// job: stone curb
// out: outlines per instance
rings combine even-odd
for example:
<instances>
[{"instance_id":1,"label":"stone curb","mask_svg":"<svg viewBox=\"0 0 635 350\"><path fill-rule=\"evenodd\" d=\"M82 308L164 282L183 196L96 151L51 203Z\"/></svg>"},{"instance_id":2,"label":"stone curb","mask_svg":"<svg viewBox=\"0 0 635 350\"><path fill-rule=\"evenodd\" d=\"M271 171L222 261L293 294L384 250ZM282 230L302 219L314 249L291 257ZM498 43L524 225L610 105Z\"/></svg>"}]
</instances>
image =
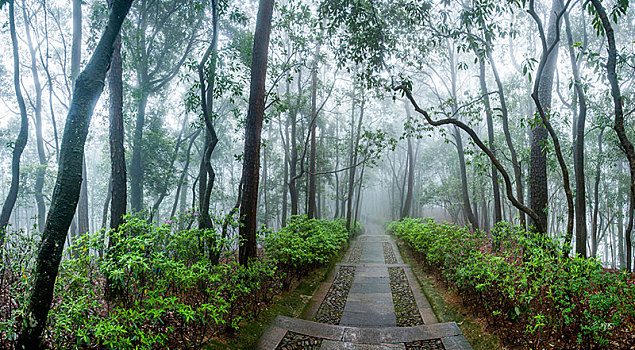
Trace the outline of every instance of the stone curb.
<instances>
[{"instance_id":1,"label":"stone curb","mask_svg":"<svg viewBox=\"0 0 635 350\"><path fill-rule=\"evenodd\" d=\"M421 340L442 339L446 345L446 349L471 349L455 322L441 323L409 327L364 328L322 324L316 322L283 316L276 316L269 329L262 338L257 349L274 349L288 330L301 334L332 341L360 344L376 345L390 343L406 343Z\"/></svg>"}]
</instances>

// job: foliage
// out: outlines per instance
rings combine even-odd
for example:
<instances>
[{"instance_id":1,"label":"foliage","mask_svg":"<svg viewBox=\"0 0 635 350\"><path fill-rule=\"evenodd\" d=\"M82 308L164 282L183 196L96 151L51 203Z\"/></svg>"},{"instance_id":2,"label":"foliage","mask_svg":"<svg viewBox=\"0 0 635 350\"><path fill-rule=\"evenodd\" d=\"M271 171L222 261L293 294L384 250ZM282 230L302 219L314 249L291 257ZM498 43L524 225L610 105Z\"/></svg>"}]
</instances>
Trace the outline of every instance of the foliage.
<instances>
[{"instance_id":1,"label":"foliage","mask_svg":"<svg viewBox=\"0 0 635 350\"><path fill-rule=\"evenodd\" d=\"M265 236L264 244L267 255L276 261L286 271L294 273L305 274L313 268L326 264L341 248L344 243L348 241L349 235L342 220L332 221L313 219L309 219L305 216L293 216L288 221L286 226L277 232Z\"/></svg>"},{"instance_id":2,"label":"foliage","mask_svg":"<svg viewBox=\"0 0 635 350\"><path fill-rule=\"evenodd\" d=\"M480 232L471 233L467 228L445 223L439 225L432 220L405 219L390 224L389 230L408 244L421 258L426 265L440 274L448 282L456 287L467 303L481 305L489 319L503 329L510 343L531 348L546 348L550 344L556 344L560 348L615 348L632 346L633 339L629 335L635 325L635 286L631 276L623 272L606 271L596 259L566 258L563 254L565 250L558 241L546 235L529 232L503 223L494 230L492 239Z\"/></svg>"},{"instance_id":3,"label":"foliage","mask_svg":"<svg viewBox=\"0 0 635 350\"><path fill-rule=\"evenodd\" d=\"M246 320L257 315L280 289L277 267L270 260L255 261L246 268L226 256L222 264L214 265L209 258L210 250L204 245L211 241L218 243L215 249L225 249L225 244L214 231L193 229L178 230L176 223L167 222L160 226L154 226L139 218L128 217L119 231L108 233L115 243L101 258L97 252L103 251L103 232L85 235L67 250L69 258L63 260L57 280L53 302L46 329L45 340L47 347L62 348L148 349L167 348L199 348L214 335L234 331ZM3 276L2 289L13 302L0 310L1 346L8 346L15 337L25 306L35 249L24 249L23 260L12 256L5 258L2 268ZM23 248L36 247L37 239L23 239L26 235L14 234L6 251L19 251L11 248L19 243ZM109 299L104 297L106 289L113 291ZM107 278L111 288L105 288Z\"/></svg>"}]
</instances>

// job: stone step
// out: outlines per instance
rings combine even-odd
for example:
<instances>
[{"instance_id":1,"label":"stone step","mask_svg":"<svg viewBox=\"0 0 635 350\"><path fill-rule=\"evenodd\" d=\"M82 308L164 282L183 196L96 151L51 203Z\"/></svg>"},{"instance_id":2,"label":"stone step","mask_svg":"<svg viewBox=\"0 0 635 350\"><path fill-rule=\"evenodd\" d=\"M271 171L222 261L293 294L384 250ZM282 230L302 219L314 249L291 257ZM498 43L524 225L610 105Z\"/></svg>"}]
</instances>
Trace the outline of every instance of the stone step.
<instances>
[{"instance_id":1,"label":"stone step","mask_svg":"<svg viewBox=\"0 0 635 350\"><path fill-rule=\"evenodd\" d=\"M392 327L376 328L354 327L324 324L306 320L281 316L277 316L261 339L257 349L268 350L276 350L288 331L311 338L314 343L319 342L322 349L406 349L430 349L463 350L472 349L455 322L451 322L409 327ZM439 342L443 345L436 347L430 347L424 344L433 344Z\"/></svg>"}]
</instances>

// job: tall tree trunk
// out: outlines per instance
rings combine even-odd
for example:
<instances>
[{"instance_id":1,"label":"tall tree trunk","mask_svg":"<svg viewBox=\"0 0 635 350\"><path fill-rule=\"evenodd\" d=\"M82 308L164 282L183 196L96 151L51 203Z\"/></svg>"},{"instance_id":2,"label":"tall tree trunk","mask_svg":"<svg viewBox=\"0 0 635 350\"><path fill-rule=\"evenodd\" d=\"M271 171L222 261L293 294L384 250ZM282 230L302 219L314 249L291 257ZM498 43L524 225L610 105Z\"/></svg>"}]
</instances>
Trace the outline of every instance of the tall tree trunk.
<instances>
[{"instance_id":1,"label":"tall tree trunk","mask_svg":"<svg viewBox=\"0 0 635 350\"><path fill-rule=\"evenodd\" d=\"M569 55L574 79L574 85L579 107L578 116L574 124L575 131L573 141L574 164L576 196L575 195L576 248L576 252L580 252L584 251L582 245L586 243L587 232L586 213L586 190L584 170L584 144L585 126L587 110L585 93L583 89L576 57L573 46L574 42L572 36L568 12L564 16ZM595 256L595 251L597 248L597 242L593 242L593 256ZM596 239L597 232L594 232L594 239Z\"/></svg>"},{"instance_id":2,"label":"tall tree trunk","mask_svg":"<svg viewBox=\"0 0 635 350\"><path fill-rule=\"evenodd\" d=\"M483 101L484 103L487 124L488 140L488 145L493 154L496 155L496 150L494 142L494 132L493 119L490 102L487 85L485 78L485 65L484 58L482 55L479 59L479 66L480 74L479 76L481 91L484 97ZM502 219L502 215L500 191L498 180L498 172L493 164L491 167L491 177L494 202L494 225L503 220ZM489 215L486 211L483 215Z\"/></svg>"},{"instance_id":3,"label":"tall tree trunk","mask_svg":"<svg viewBox=\"0 0 635 350\"><path fill-rule=\"evenodd\" d=\"M299 194L296 183L297 177L298 152L297 145L297 116L300 106L302 93L301 82L301 70L299 70L297 81L298 95L296 105L290 109L291 135L290 139L291 149L291 153L289 190L291 205L291 215L298 215L298 200ZM289 106L291 102L290 97L288 98Z\"/></svg>"},{"instance_id":4,"label":"tall tree trunk","mask_svg":"<svg viewBox=\"0 0 635 350\"><path fill-rule=\"evenodd\" d=\"M616 68L617 51L613 28L605 10L600 0L591 0L592 3L600 19L606 35L608 44L608 58L606 66L607 70L607 75L610 86L614 104L614 123L613 127L618 137L621 147L625 154L629 163L630 177L630 192L629 217L625 233L626 245L626 271L632 271L632 234L635 206L635 148L632 143L628 138L624 125L623 101L620 89Z\"/></svg>"},{"instance_id":5,"label":"tall tree trunk","mask_svg":"<svg viewBox=\"0 0 635 350\"><path fill-rule=\"evenodd\" d=\"M603 153L602 146L603 140L603 136L604 128L601 128L598 137L598 160L596 168L596 172L594 186L594 205L592 223L591 251L591 256L596 258L598 238L597 240L598 232L598 221L599 199L599 188L601 173L601 169ZM575 246L579 245L577 242ZM583 243L586 244L586 241Z\"/></svg>"},{"instance_id":6,"label":"tall tree trunk","mask_svg":"<svg viewBox=\"0 0 635 350\"><path fill-rule=\"evenodd\" d=\"M198 67L201 104L206 131L204 140L205 144L200 168L199 187L199 199L200 197L198 226L202 229L211 229L213 225L210 213L210 204L211 194L215 181L215 172L211 164L211 156L218 142L218 139L214 125L212 122L215 80L218 50L218 0L212 0L213 34L212 41ZM209 71L206 72L208 59L212 59L209 66Z\"/></svg>"},{"instance_id":7,"label":"tall tree trunk","mask_svg":"<svg viewBox=\"0 0 635 350\"><path fill-rule=\"evenodd\" d=\"M287 119L285 122L284 134L282 128L282 123L280 120L279 124L284 153L283 175L282 198L281 221L281 228L286 226L288 210L288 196L289 170L289 162L290 160L288 147L289 133L289 123ZM287 88L286 93L289 94L289 84L287 81L286 88Z\"/></svg>"},{"instance_id":8,"label":"tall tree trunk","mask_svg":"<svg viewBox=\"0 0 635 350\"><path fill-rule=\"evenodd\" d=\"M407 137L407 160L408 164L407 169L408 176L406 193L403 205L401 212L401 218L409 217L411 214L412 203L413 199L414 181L414 155L412 141L411 137ZM410 118L410 111L408 105L406 105L406 109L408 113L408 117Z\"/></svg>"},{"instance_id":9,"label":"tall tree trunk","mask_svg":"<svg viewBox=\"0 0 635 350\"><path fill-rule=\"evenodd\" d=\"M140 91L137 103L137 109L134 132L133 133L132 156L130 164L130 198L131 210L134 212L139 212L143 210L143 185L144 179L142 153L143 132L145 121L145 114L148 98L148 93L145 91Z\"/></svg>"},{"instance_id":10,"label":"tall tree trunk","mask_svg":"<svg viewBox=\"0 0 635 350\"><path fill-rule=\"evenodd\" d=\"M617 243L618 249L617 248L618 262L619 268L624 268L625 264L624 243L624 219L623 208L624 210L623 191L621 184L618 184L617 209L618 217L618 221L617 225L618 233ZM621 176L624 172L622 160L618 160L617 165L618 170L618 174Z\"/></svg>"},{"instance_id":11,"label":"tall tree trunk","mask_svg":"<svg viewBox=\"0 0 635 350\"><path fill-rule=\"evenodd\" d=\"M20 181L20 158L27 142L28 136L28 120L25 102L22 94L20 82L20 67L18 41L16 34L14 7L14 0L9 0L9 26L12 43L14 72L14 87L20 111L21 118L20 129L19 133L13 148L11 165L12 173L11 185L0 214L0 249L3 246L8 223L16 202L18 194Z\"/></svg>"},{"instance_id":12,"label":"tall tree trunk","mask_svg":"<svg viewBox=\"0 0 635 350\"><path fill-rule=\"evenodd\" d=\"M497 86L501 109L502 124L506 142L510 153L510 158L513 165L516 197L520 204L524 204L524 193L522 171L515 148L512 141L511 132L509 126L509 120L507 104L503 84L498 72L497 67L490 49L486 51L495 80ZM526 227L526 215L523 211L519 209L520 226L524 228Z\"/></svg>"},{"instance_id":13,"label":"tall tree trunk","mask_svg":"<svg viewBox=\"0 0 635 350\"><path fill-rule=\"evenodd\" d=\"M25 314L23 326L17 340L17 349L36 349L41 347L41 339L52 300L55 281L62 255L65 238L78 202L82 176L82 162L86 138L94 107L103 89L105 77L110 64L116 38L133 0L120 0L113 3L105 31L98 43L91 59L76 81L62 141L58 174L51 201L51 205L45 226L34 272L34 281Z\"/></svg>"},{"instance_id":14,"label":"tall tree trunk","mask_svg":"<svg viewBox=\"0 0 635 350\"><path fill-rule=\"evenodd\" d=\"M548 140L548 132L542 122L538 119L535 126L532 130L531 158L530 177L530 207L539 217L543 227L547 228L548 192L547 170L546 166L547 162L546 148ZM549 114L551 109L551 105L554 75L557 63L558 53L558 47L557 45L547 57L542 74L539 78L540 82L538 89L538 100L545 112ZM561 12L563 7L562 0L552 0L547 38L547 47L549 47L555 42L560 22L557 17L557 13Z\"/></svg>"},{"instance_id":15,"label":"tall tree trunk","mask_svg":"<svg viewBox=\"0 0 635 350\"><path fill-rule=\"evenodd\" d=\"M31 60L31 71L33 79L33 83L35 90L35 102L34 107L35 125L36 141L39 164L36 173L36 182L34 188L34 192L37 208L37 213L38 231L41 233L44 227L46 212L46 207L43 194L43 190L47 165L47 160L45 155L44 144L42 129L42 91L37 64L36 49L33 44L31 33L31 20L27 15L26 8L23 6L23 15L25 23L25 32Z\"/></svg>"},{"instance_id":16,"label":"tall tree trunk","mask_svg":"<svg viewBox=\"0 0 635 350\"><path fill-rule=\"evenodd\" d=\"M191 155L191 150L194 143L198 137L200 133L200 129L195 132L189 143L186 154L186 160L182 170L175 195L170 217L174 217L176 213L179 202L180 200L182 205L184 205L185 199L181 197L187 192L182 188L187 187L187 174L188 174Z\"/></svg>"},{"instance_id":17,"label":"tall tree trunk","mask_svg":"<svg viewBox=\"0 0 635 350\"><path fill-rule=\"evenodd\" d=\"M351 153L349 177L346 216L346 227L347 231L351 232L351 223L353 212L352 212L354 196L354 190L356 166L358 158L358 148L361 135L361 128L364 115L365 97L363 92L361 96L360 112L360 116L358 121L356 135L353 134L354 122L354 113L352 113L351 128L351 137L354 142L351 142Z\"/></svg>"},{"instance_id":18,"label":"tall tree trunk","mask_svg":"<svg viewBox=\"0 0 635 350\"><path fill-rule=\"evenodd\" d=\"M311 120L309 125L310 139L309 171L308 207L307 214L309 219L314 218L316 210L316 192L317 188L316 179L316 154L317 150L316 139L317 109L317 85L318 81L317 77L318 69L318 59L320 51L320 44L318 44L316 51L311 74L312 85L311 90Z\"/></svg>"},{"instance_id":19,"label":"tall tree trunk","mask_svg":"<svg viewBox=\"0 0 635 350\"><path fill-rule=\"evenodd\" d=\"M261 134L265 105L265 87L269 42L271 30L271 23L273 8L273 0L260 0L255 32L252 59L249 105L246 121L244 156L242 177L243 181L243 189L240 210L241 225L239 231L241 242L239 249L239 262L243 265L247 265L251 259L256 258L257 209Z\"/></svg>"},{"instance_id":20,"label":"tall tree trunk","mask_svg":"<svg viewBox=\"0 0 635 350\"><path fill-rule=\"evenodd\" d=\"M455 144L457 151L459 163L461 184L461 188L463 203L463 210L469 223L471 224L474 230L479 230L479 225L478 220L474 214L471 207L468 188L467 172L466 167L465 156L465 152L463 146L462 138L460 132L457 127L454 127L454 134Z\"/></svg>"},{"instance_id":21,"label":"tall tree trunk","mask_svg":"<svg viewBox=\"0 0 635 350\"><path fill-rule=\"evenodd\" d=\"M109 136L111 168L111 185L112 197L110 210L111 214L110 223L110 228L116 231L123 222L127 207L127 179L124 140L124 135L125 131L123 113L123 83L122 79L123 67L123 63L121 53L121 37L119 34L115 41L110 69L108 75L108 84L110 93L109 98L109 117L110 121ZM114 243L111 238L109 245L112 247Z\"/></svg>"},{"instance_id":22,"label":"tall tree trunk","mask_svg":"<svg viewBox=\"0 0 635 350\"><path fill-rule=\"evenodd\" d=\"M73 35L71 51L71 78L74 85L80 71L81 59L82 33L82 17L81 0L73 0ZM84 156L82 168L82 182L76 216L77 230L76 234L83 235L89 231L88 205L87 182L87 178L85 162L85 158Z\"/></svg>"}]
</instances>

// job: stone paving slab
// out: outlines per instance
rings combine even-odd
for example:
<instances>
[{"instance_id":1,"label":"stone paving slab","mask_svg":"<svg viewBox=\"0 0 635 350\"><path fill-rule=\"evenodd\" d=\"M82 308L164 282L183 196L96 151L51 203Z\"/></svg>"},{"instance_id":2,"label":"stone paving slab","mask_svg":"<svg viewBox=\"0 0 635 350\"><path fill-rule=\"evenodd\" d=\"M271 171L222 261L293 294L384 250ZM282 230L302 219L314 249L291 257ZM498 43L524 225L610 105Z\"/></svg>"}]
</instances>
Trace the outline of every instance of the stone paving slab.
<instances>
[{"instance_id":1,"label":"stone paving slab","mask_svg":"<svg viewBox=\"0 0 635 350\"><path fill-rule=\"evenodd\" d=\"M338 350L342 349L353 350L405 350L405 346L401 343L395 344L380 344L376 345L364 344L360 344L345 342L339 342L327 340L322 343L321 350Z\"/></svg>"},{"instance_id":2,"label":"stone paving slab","mask_svg":"<svg viewBox=\"0 0 635 350\"><path fill-rule=\"evenodd\" d=\"M351 244L343 262L338 263L325 282L321 284L302 315L303 319L277 316L261 338L257 349L275 349L286 335L315 337L321 340L321 349L336 349L373 350L384 349L429 349L464 350L472 349L455 322L439 323L431 307L409 265L405 264L394 241L386 234L364 234ZM354 268L354 276L344 304L339 325L320 323L306 320L314 317L334 281L334 276L340 268ZM410 286L414 299L424 324L408 327L396 327L397 323L388 268L403 268L407 282ZM384 248L388 242L396 259L390 259L388 265L384 259ZM354 259L350 259L354 249L356 250ZM420 345L436 343L434 347Z\"/></svg>"}]
</instances>

